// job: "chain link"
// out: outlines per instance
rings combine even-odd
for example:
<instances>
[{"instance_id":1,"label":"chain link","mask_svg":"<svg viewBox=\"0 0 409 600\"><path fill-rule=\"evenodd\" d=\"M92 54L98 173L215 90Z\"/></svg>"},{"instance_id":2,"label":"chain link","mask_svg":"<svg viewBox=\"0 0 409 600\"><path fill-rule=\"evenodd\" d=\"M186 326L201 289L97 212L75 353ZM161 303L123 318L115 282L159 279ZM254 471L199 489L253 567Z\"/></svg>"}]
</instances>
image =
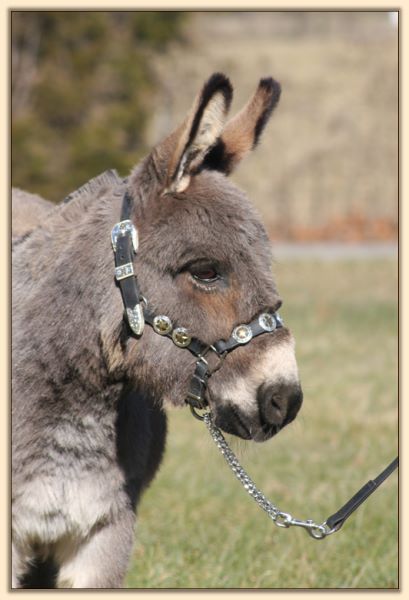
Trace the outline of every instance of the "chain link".
<instances>
[{"instance_id":1,"label":"chain link","mask_svg":"<svg viewBox=\"0 0 409 600\"><path fill-rule=\"evenodd\" d=\"M312 520L301 520L293 518L291 514L282 511L276 506L270 502L258 488L240 464L237 458L229 446L226 440L221 432L214 423L211 412L207 412L199 419L204 421L215 443L231 469L246 491L253 499L268 515L277 527L288 528L292 526L302 527L308 532L311 537L317 540L323 539L337 530L335 529L330 529L325 522L321 524L317 524Z\"/></svg>"}]
</instances>

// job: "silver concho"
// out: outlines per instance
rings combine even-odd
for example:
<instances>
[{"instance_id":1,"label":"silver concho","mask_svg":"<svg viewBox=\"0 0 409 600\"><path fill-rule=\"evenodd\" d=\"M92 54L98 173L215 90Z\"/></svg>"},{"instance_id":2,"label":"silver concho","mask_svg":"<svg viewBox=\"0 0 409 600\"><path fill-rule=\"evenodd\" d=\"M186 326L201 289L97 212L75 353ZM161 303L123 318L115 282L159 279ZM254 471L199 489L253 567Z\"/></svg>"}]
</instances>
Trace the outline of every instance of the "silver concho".
<instances>
[{"instance_id":1,"label":"silver concho","mask_svg":"<svg viewBox=\"0 0 409 600\"><path fill-rule=\"evenodd\" d=\"M284 322L282 318L281 317L278 312L275 312L275 317L278 324L278 325L283 326L284 326Z\"/></svg>"},{"instance_id":2,"label":"silver concho","mask_svg":"<svg viewBox=\"0 0 409 600\"><path fill-rule=\"evenodd\" d=\"M153 322L153 327L156 333L160 335L165 335L169 333L172 329L172 323L170 318L165 315L158 315L154 317Z\"/></svg>"},{"instance_id":3,"label":"silver concho","mask_svg":"<svg viewBox=\"0 0 409 600\"><path fill-rule=\"evenodd\" d=\"M259 316L258 320L260 327L266 331L271 332L275 330L277 325L275 316L273 314L269 313L263 313Z\"/></svg>"},{"instance_id":4,"label":"silver concho","mask_svg":"<svg viewBox=\"0 0 409 600\"><path fill-rule=\"evenodd\" d=\"M249 326L243 324L238 326L234 329L232 333L232 337L240 344L245 344L251 340L253 336L251 329Z\"/></svg>"},{"instance_id":5,"label":"silver concho","mask_svg":"<svg viewBox=\"0 0 409 600\"><path fill-rule=\"evenodd\" d=\"M143 333L145 323L144 318L143 310L141 304L137 304L134 308L130 309L128 308L126 309L128 321L130 327L135 334L139 336Z\"/></svg>"},{"instance_id":6,"label":"silver concho","mask_svg":"<svg viewBox=\"0 0 409 600\"><path fill-rule=\"evenodd\" d=\"M182 327L179 327L173 330L172 336L173 342L178 346L183 348L188 346L189 345L191 341L191 337L186 329Z\"/></svg>"},{"instance_id":7,"label":"silver concho","mask_svg":"<svg viewBox=\"0 0 409 600\"><path fill-rule=\"evenodd\" d=\"M130 232L131 235L132 243L135 254L138 249L139 241L138 237L138 233L131 220L125 220L115 224L111 232L111 240L112 246L114 251L116 251L117 240L119 236L123 236Z\"/></svg>"}]
</instances>

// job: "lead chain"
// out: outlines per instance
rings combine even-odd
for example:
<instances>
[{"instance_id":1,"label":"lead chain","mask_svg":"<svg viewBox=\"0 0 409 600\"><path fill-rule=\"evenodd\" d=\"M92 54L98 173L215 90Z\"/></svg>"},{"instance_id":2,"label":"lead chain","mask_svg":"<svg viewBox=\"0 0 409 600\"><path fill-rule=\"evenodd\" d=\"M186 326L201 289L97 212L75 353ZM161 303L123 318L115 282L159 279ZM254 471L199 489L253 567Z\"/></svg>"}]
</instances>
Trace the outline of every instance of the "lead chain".
<instances>
[{"instance_id":1,"label":"lead chain","mask_svg":"<svg viewBox=\"0 0 409 600\"><path fill-rule=\"evenodd\" d=\"M318 540L322 539L334 532L337 529L330 529L325 522L321 524L317 524L312 520L301 520L293 518L291 514L282 511L267 499L257 487L243 468L221 432L214 423L211 412L207 412L201 417L206 425L214 441L231 469L246 491L253 499L268 515L277 527L288 528L292 526L297 526L306 529L311 537Z\"/></svg>"}]
</instances>

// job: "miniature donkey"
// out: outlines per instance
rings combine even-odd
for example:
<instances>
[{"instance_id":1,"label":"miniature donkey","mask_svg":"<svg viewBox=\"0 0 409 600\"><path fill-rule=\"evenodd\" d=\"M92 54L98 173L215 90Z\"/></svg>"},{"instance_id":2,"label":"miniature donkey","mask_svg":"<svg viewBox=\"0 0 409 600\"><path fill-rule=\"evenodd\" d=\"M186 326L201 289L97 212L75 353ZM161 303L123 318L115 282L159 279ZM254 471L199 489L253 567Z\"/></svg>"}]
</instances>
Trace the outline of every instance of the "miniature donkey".
<instances>
[{"instance_id":1,"label":"miniature donkey","mask_svg":"<svg viewBox=\"0 0 409 600\"><path fill-rule=\"evenodd\" d=\"M153 150L124 181L114 176L102 178L45 215L38 227L17 240L13 252L13 352L12 397L13 587L110 588L122 586L132 546L136 505L160 465L166 437L166 406L184 406L197 357L162 331L149 327L136 334L126 320L121 292L115 279L110 233L120 217L124 196L129 203L130 220L139 233L139 247L131 265L150 310L184 327L185 335L194 336L210 346L217 340L228 340L237 325L252 322L263 314L275 314L281 303L271 273L270 243L260 220L244 194L226 178L244 155L255 146L280 96L280 86L272 78L262 79L252 99L233 119L224 123L232 98L232 85L223 74L214 74L205 84L183 124ZM245 342L224 357L223 366L209 378L205 396L216 424L226 432L257 441L267 440L295 417L302 400L292 337L286 326L277 327L274 332L256 336L249 347Z\"/></svg>"}]
</instances>

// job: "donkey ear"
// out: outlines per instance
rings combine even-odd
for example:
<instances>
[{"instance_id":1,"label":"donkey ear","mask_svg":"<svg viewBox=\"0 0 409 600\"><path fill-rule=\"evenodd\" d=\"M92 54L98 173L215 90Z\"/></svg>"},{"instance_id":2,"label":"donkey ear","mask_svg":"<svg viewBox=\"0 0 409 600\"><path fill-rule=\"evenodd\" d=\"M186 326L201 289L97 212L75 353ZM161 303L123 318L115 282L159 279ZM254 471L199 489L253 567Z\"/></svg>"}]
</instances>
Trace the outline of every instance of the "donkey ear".
<instances>
[{"instance_id":1,"label":"donkey ear","mask_svg":"<svg viewBox=\"0 0 409 600\"><path fill-rule=\"evenodd\" d=\"M229 174L244 156L257 145L262 132L279 100L281 92L281 85L271 77L261 79L254 95L237 115L230 119L225 127L219 140L208 154L203 164L204 168L217 170Z\"/></svg>"},{"instance_id":2,"label":"donkey ear","mask_svg":"<svg viewBox=\"0 0 409 600\"><path fill-rule=\"evenodd\" d=\"M191 176L199 170L208 152L216 143L220 137L231 102L233 91L229 80L224 74L214 73L203 87L201 92L197 97L189 114L182 125L156 150L156 155L165 153L166 161L165 192L174 191L181 192L188 187Z\"/></svg>"}]
</instances>

